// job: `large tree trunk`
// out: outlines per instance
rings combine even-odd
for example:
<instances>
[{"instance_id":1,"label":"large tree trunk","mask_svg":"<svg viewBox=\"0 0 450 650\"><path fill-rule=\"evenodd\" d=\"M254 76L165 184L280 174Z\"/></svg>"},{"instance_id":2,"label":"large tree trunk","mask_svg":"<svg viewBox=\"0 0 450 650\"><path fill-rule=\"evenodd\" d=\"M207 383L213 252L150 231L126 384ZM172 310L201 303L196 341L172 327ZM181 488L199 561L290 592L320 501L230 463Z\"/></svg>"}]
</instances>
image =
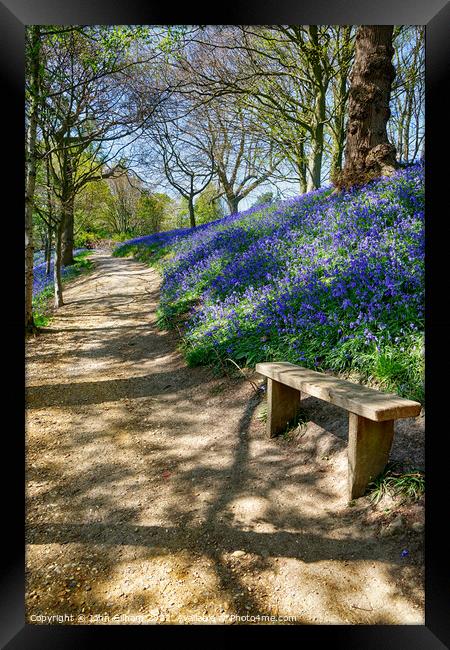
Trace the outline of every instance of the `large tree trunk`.
<instances>
[{"instance_id":1,"label":"large tree trunk","mask_svg":"<svg viewBox=\"0 0 450 650\"><path fill-rule=\"evenodd\" d=\"M64 304L63 303L61 273L61 264L62 242L63 219L61 215L61 219L55 229L55 244L54 267L54 305L56 309Z\"/></svg>"},{"instance_id":2,"label":"large tree trunk","mask_svg":"<svg viewBox=\"0 0 450 650\"><path fill-rule=\"evenodd\" d=\"M356 185L361 185L378 176L392 174L396 167L395 148L388 140L386 125L390 115L389 105L392 82L395 76L395 69L392 63L393 50L392 41L393 26L386 25L376 26L359 26L356 36L355 60L350 80L348 122L344 169L336 180L336 185L341 188L347 188Z\"/></svg>"},{"instance_id":3,"label":"large tree trunk","mask_svg":"<svg viewBox=\"0 0 450 650\"><path fill-rule=\"evenodd\" d=\"M226 196L227 203L230 211L230 215L238 212L238 206L241 198L231 194Z\"/></svg>"},{"instance_id":4,"label":"large tree trunk","mask_svg":"<svg viewBox=\"0 0 450 650\"><path fill-rule=\"evenodd\" d=\"M224 191L224 197L226 201L231 214L238 212L238 205L241 199L242 198L236 196L233 190L233 185L227 177L226 171L221 166L218 170L218 175L220 183Z\"/></svg>"},{"instance_id":5,"label":"large tree trunk","mask_svg":"<svg viewBox=\"0 0 450 650\"><path fill-rule=\"evenodd\" d=\"M36 146L37 124L38 119L40 52L40 26L36 25L29 28L31 33L30 54L30 109L27 139L26 164L25 216L25 328L27 332L34 331L35 327L32 308L34 251L33 242L33 210L36 176Z\"/></svg>"}]
</instances>

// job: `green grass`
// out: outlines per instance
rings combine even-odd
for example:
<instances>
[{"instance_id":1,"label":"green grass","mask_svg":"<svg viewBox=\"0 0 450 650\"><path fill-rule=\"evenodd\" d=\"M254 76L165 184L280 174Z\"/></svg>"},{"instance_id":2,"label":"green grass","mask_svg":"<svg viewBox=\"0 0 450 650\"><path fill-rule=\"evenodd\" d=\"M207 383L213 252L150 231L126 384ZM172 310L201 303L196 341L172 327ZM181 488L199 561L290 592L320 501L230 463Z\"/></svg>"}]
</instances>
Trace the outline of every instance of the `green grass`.
<instances>
[{"instance_id":1,"label":"green grass","mask_svg":"<svg viewBox=\"0 0 450 650\"><path fill-rule=\"evenodd\" d=\"M159 245L146 246L141 244L131 245L125 244L115 249L112 253L114 257L127 257L131 256L140 261L152 266L158 266L158 262L164 258L168 258L170 255L170 251L169 247L162 247Z\"/></svg>"},{"instance_id":2,"label":"green grass","mask_svg":"<svg viewBox=\"0 0 450 650\"><path fill-rule=\"evenodd\" d=\"M79 253L74 256L75 263L74 267L79 268L79 267L92 268L93 264L92 260L86 259L94 252L91 250L87 250Z\"/></svg>"},{"instance_id":3,"label":"green grass","mask_svg":"<svg viewBox=\"0 0 450 650\"><path fill-rule=\"evenodd\" d=\"M388 496L397 496L401 498L402 502L407 501L416 501L424 495L425 491L425 476L423 471L414 468L407 471L401 471L397 463L388 463L383 473L368 485L368 495L371 501L376 504L380 502L383 497Z\"/></svg>"},{"instance_id":4,"label":"green grass","mask_svg":"<svg viewBox=\"0 0 450 650\"><path fill-rule=\"evenodd\" d=\"M260 406L256 414L256 418L260 421L264 423L268 422L267 421L268 411L268 407L267 402L263 402Z\"/></svg>"},{"instance_id":5,"label":"green grass","mask_svg":"<svg viewBox=\"0 0 450 650\"><path fill-rule=\"evenodd\" d=\"M288 422L285 430L281 434L282 438L286 440L291 440L295 438L301 434L305 434L308 421L301 409L294 418Z\"/></svg>"}]
</instances>

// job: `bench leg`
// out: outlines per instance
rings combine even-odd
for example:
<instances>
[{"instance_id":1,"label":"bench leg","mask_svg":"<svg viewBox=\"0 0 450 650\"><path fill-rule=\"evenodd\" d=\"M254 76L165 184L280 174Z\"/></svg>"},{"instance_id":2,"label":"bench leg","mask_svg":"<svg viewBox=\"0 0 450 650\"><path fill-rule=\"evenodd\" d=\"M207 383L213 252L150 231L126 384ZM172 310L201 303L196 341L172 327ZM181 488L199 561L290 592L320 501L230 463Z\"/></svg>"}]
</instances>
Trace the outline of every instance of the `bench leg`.
<instances>
[{"instance_id":1,"label":"bench leg","mask_svg":"<svg viewBox=\"0 0 450 650\"><path fill-rule=\"evenodd\" d=\"M383 471L388 461L394 432L394 420L376 422L350 412L349 417L348 468L348 491L350 500L363 496L369 482Z\"/></svg>"},{"instance_id":2,"label":"bench leg","mask_svg":"<svg viewBox=\"0 0 450 650\"><path fill-rule=\"evenodd\" d=\"M300 407L300 391L285 385L270 378L267 379L267 398L268 402L267 425L267 432L271 438L286 430L288 423L294 419L297 415Z\"/></svg>"}]
</instances>

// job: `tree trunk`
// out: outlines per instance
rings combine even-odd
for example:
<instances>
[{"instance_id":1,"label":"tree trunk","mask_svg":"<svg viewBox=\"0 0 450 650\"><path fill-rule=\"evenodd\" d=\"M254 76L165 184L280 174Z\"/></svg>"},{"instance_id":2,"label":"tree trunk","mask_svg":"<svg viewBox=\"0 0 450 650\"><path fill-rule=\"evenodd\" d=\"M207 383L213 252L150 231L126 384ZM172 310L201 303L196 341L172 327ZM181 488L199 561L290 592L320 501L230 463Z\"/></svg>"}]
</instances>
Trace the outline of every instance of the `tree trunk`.
<instances>
[{"instance_id":1,"label":"tree trunk","mask_svg":"<svg viewBox=\"0 0 450 650\"><path fill-rule=\"evenodd\" d=\"M335 116L334 120L333 137L333 145L330 176L332 182L338 177L342 170L343 158L346 137L345 130L345 122L347 110L348 98L347 84L351 58L352 46L351 42L352 26L345 26L339 29L339 40L337 41L338 55L338 70L337 75L333 89L333 112Z\"/></svg>"},{"instance_id":2,"label":"tree trunk","mask_svg":"<svg viewBox=\"0 0 450 650\"><path fill-rule=\"evenodd\" d=\"M234 195L227 195L226 197L227 203L230 211L230 215L238 212L238 206L241 199L238 197Z\"/></svg>"},{"instance_id":3,"label":"tree trunk","mask_svg":"<svg viewBox=\"0 0 450 650\"><path fill-rule=\"evenodd\" d=\"M346 87L346 78L341 76L335 98L335 104L334 109L336 114L335 123L335 129L333 141L333 148L331 166L331 179L338 177L342 170L342 166L345 143L345 113L347 104Z\"/></svg>"},{"instance_id":4,"label":"tree trunk","mask_svg":"<svg viewBox=\"0 0 450 650\"><path fill-rule=\"evenodd\" d=\"M321 88L318 92L316 99L315 114L316 125L314 130L311 155L310 164L310 175L308 181L308 191L320 188L321 182L321 173L323 157L324 139L324 123L326 119L326 101L324 88Z\"/></svg>"},{"instance_id":5,"label":"tree trunk","mask_svg":"<svg viewBox=\"0 0 450 650\"><path fill-rule=\"evenodd\" d=\"M57 308L63 305L61 274L61 264L62 242L63 221L62 216L55 230L55 244L54 267L54 306Z\"/></svg>"},{"instance_id":6,"label":"tree trunk","mask_svg":"<svg viewBox=\"0 0 450 650\"><path fill-rule=\"evenodd\" d=\"M386 25L376 26L359 26L356 36L355 60L351 76L345 161L343 170L336 182L338 188L346 188L356 185L361 185L378 176L392 174L396 167L395 148L388 140L386 125L390 115L389 105L392 82L395 76L395 69L392 63L393 50L392 41L393 26Z\"/></svg>"},{"instance_id":7,"label":"tree trunk","mask_svg":"<svg viewBox=\"0 0 450 650\"><path fill-rule=\"evenodd\" d=\"M410 134L410 130L412 115L412 103L413 99L412 92L410 89L406 103L405 111L404 126L403 151L403 162L409 162L410 155L409 150Z\"/></svg>"},{"instance_id":8,"label":"tree trunk","mask_svg":"<svg viewBox=\"0 0 450 650\"><path fill-rule=\"evenodd\" d=\"M65 203L64 212L64 216L62 236L62 265L67 266L74 264L73 252L74 242L74 201L73 197L69 197Z\"/></svg>"},{"instance_id":9,"label":"tree trunk","mask_svg":"<svg viewBox=\"0 0 450 650\"><path fill-rule=\"evenodd\" d=\"M346 137L342 136L335 139L333 151L332 155L331 170L331 179L338 177L341 172L342 168L343 154L344 148L345 138Z\"/></svg>"},{"instance_id":10,"label":"tree trunk","mask_svg":"<svg viewBox=\"0 0 450 650\"><path fill-rule=\"evenodd\" d=\"M190 222L190 226L195 229L196 225L195 215L193 199L192 195L191 195L188 200L188 206Z\"/></svg>"},{"instance_id":11,"label":"tree trunk","mask_svg":"<svg viewBox=\"0 0 450 650\"><path fill-rule=\"evenodd\" d=\"M51 258L52 236L52 230L51 225L47 225L46 247L45 251L46 271L46 275L50 275L51 267Z\"/></svg>"},{"instance_id":12,"label":"tree trunk","mask_svg":"<svg viewBox=\"0 0 450 650\"><path fill-rule=\"evenodd\" d=\"M299 170L299 181L300 193L303 194L307 192L307 182L306 171L303 165Z\"/></svg>"},{"instance_id":13,"label":"tree trunk","mask_svg":"<svg viewBox=\"0 0 450 650\"><path fill-rule=\"evenodd\" d=\"M40 26L36 25L29 28L31 33L30 60L30 112L28 130L26 158L25 221L25 326L26 332L34 331L35 327L32 308L34 252L33 241L33 210L36 176L36 142L38 115L40 54Z\"/></svg>"},{"instance_id":14,"label":"tree trunk","mask_svg":"<svg viewBox=\"0 0 450 650\"><path fill-rule=\"evenodd\" d=\"M400 116L399 121L398 132L398 136L397 147L399 154L399 158L401 162L401 155L403 151L403 136L404 132L403 121L403 116ZM391 136L393 140L395 139L394 135L395 134L391 133Z\"/></svg>"},{"instance_id":15,"label":"tree trunk","mask_svg":"<svg viewBox=\"0 0 450 650\"><path fill-rule=\"evenodd\" d=\"M298 173L300 191L301 195L307 192L307 172L305 160L305 152L304 141L302 140L299 144L297 153L296 158L296 165Z\"/></svg>"},{"instance_id":16,"label":"tree trunk","mask_svg":"<svg viewBox=\"0 0 450 650\"><path fill-rule=\"evenodd\" d=\"M63 219L62 242L62 265L67 266L74 264L73 253L74 227L74 208L73 181L72 162L69 153L67 153L64 174L65 175L64 182L65 190L63 198Z\"/></svg>"},{"instance_id":17,"label":"tree trunk","mask_svg":"<svg viewBox=\"0 0 450 650\"><path fill-rule=\"evenodd\" d=\"M324 125L326 118L326 92L329 81L328 77L324 73L324 69L317 55L319 48L318 27L310 25L308 29L311 41L314 47L314 56L311 56L310 64L314 76L315 84L314 125L312 133L311 151L309 163L308 191L314 190L319 188L321 183L321 172L323 156L324 138Z\"/></svg>"},{"instance_id":18,"label":"tree trunk","mask_svg":"<svg viewBox=\"0 0 450 650\"><path fill-rule=\"evenodd\" d=\"M323 124L322 127L322 133L317 135L318 139L313 141L308 168L309 166L309 171L307 187L308 192L319 188L321 181L321 173L323 153Z\"/></svg>"},{"instance_id":19,"label":"tree trunk","mask_svg":"<svg viewBox=\"0 0 450 650\"><path fill-rule=\"evenodd\" d=\"M46 263L46 275L50 275L51 269L51 259L52 243L53 231L52 227L53 219L53 208L51 192L51 184L50 164L49 157L47 157L46 162L46 171L47 193L47 208L48 212L47 235L47 246L45 255Z\"/></svg>"}]
</instances>

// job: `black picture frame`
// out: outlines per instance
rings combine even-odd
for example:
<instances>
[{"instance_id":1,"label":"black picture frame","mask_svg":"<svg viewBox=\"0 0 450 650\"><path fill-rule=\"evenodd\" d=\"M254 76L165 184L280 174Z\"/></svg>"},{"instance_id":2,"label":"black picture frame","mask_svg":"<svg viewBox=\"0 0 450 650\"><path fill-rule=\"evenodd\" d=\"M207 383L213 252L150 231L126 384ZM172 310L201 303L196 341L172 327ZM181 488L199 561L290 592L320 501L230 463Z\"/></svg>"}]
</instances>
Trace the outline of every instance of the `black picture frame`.
<instances>
[{"instance_id":1,"label":"black picture frame","mask_svg":"<svg viewBox=\"0 0 450 650\"><path fill-rule=\"evenodd\" d=\"M3 205L9 199L9 213L13 213L13 233L8 232L8 249L12 256L8 264L8 286L11 290L4 319L9 326L3 344L12 354L12 361L3 367L9 393L3 409L13 413L14 428L4 427L3 446L3 467L13 468L3 490L3 568L1 581L0 624L0 644L12 650L30 648L80 648L104 644L106 635L121 643L133 635L148 643L161 635L168 640L176 633L200 632L206 639L219 631L224 640L235 632L259 634L262 626L205 626L187 629L183 626L33 626L24 623L24 457L24 332L22 324L23 258L17 251L22 251L24 106L24 27L29 24L423 24L426 28L426 382L427 408L426 460L427 476L426 539L426 625L372 626L294 626L295 640L301 643L329 641L333 647L368 649L438 649L450 646L450 600L448 587L449 563L445 530L448 462L441 448L447 435L446 422L447 383L439 368L448 369L450 323L446 303L450 294L447 278L448 215L438 206L449 182L445 163L440 162L440 151L448 156L449 148L444 141L448 134L443 98L446 87L445 73L449 62L450 8L446 0L380 0L376 2L359 0L273 0L233 3L208 12L191 3L177 10L163 3L142 5L135 0L120 3L113 0L96 0L68 3L55 0L1 0L0 5L0 69L2 74L3 142ZM5 135L13 136L7 149ZM264 626L264 636L275 630ZM282 626L282 635L293 626Z\"/></svg>"}]
</instances>

